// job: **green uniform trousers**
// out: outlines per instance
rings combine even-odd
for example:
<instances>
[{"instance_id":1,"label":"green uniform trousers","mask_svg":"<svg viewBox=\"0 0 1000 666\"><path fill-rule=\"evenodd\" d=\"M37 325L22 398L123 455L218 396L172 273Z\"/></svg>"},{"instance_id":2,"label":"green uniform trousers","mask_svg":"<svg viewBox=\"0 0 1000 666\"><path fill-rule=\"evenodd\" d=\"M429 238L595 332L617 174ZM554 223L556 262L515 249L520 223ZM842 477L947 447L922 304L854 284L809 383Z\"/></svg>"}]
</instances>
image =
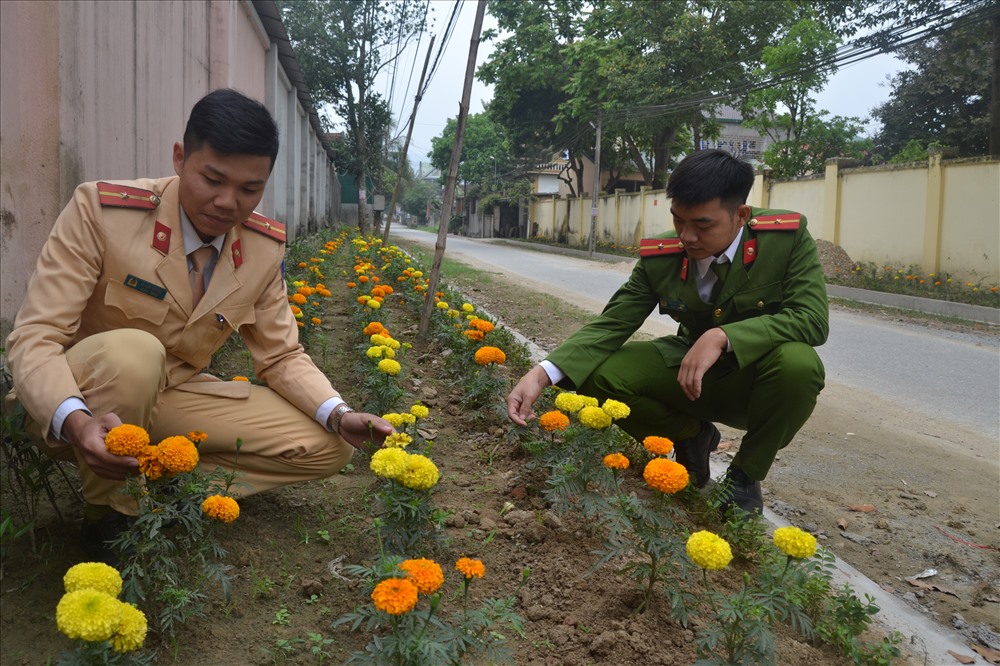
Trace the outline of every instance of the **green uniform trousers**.
<instances>
[{"instance_id":1,"label":"green uniform trousers","mask_svg":"<svg viewBox=\"0 0 1000 666\"><path fill-rule=\"evenodd\" d=\"M765 478L779 450L787 446L811 414L824 384L825 372L817 353L811 346L800 342L783 343L754 363L738 369L732 354L726 354L706 372L702 384L702 395L693 402L684 394L677 381L680 359L668 359L650 342L633 342L622 346L591 374L579 389L580 394L593 396L602 401L609 398L624 402L631 407L630 416L615 423L639 441L650 435L669 437L676 442L697 435L702 421L718 422L747 431L733 463L754 479L761 480Z\"/></svg>"}]
</instances>

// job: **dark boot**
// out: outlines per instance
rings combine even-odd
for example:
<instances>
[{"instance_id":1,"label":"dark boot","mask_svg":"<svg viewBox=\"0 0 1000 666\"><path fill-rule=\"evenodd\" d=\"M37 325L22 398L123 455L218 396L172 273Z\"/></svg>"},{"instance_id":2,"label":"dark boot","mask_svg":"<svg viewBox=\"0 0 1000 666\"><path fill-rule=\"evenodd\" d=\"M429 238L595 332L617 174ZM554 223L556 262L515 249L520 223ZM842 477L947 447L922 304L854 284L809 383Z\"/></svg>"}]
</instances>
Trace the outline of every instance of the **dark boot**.
<instances>
[{"instance_id":1,"label":"dark boot","mask_svg":"<svg viewBox=\"0 0 1000 666\"><path fill-rule=\"evenodd\" d=\"M82 526L80 540L81 546L89 561L95 561L102 562L116 568L121 565L121 553L110 545L130 528L135 518L111 510L96 521L89 522L85 519Z\"/></svg>"},{"instance_id":2,"label":"dark boot","mask_svg":"<svg viewBox=\"0 0 1000 666\"><path fill-rule=\"evenodd\" d=\"M723 501L720 507L720 511L724 516L730 507L735 506L749 514L763 515L763 504L761 486L760 482L749 477L741 468L731 464L727 471L724 486L727 488L723 497Z\"/></svg>"},{"instance_id":3,"label":"dark boot","mask_svg":"<svg viewBox=\"0 0 1000 666\"><path fill-rule=\"evenodd\" d=\"M685 467L690 475L692 484L698 488L703 488L710 479L709 455L717 448L721 438L719 431L712 422L702 422L700 432L694 437L683 440L675 444L676 461Z\"/></svg>"}]
</instances>

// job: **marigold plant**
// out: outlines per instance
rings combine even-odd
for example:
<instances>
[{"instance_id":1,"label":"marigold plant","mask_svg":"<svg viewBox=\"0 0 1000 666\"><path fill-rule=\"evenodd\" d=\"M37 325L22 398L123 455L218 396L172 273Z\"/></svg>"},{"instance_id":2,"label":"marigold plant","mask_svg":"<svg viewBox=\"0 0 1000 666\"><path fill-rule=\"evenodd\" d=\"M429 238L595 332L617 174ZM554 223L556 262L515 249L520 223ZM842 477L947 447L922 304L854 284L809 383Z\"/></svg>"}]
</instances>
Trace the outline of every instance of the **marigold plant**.
<instances>
[{"instance_id":1,"label":"marigold plant","mask_svg":"<svg viewBox=\"0 0 1000 666\"><path fill-rule=\"evenodd\" d=\"M418 587L408 579L391 578L382 581L376 585L371 595L373 601L376 608L391 615L402 615L412 610L416 605L418 598Z\"/></svg>"},{"instance_id":2,"label":"marigold plant","mask_svg":"<svg viewBox=\"0 0 1000 666\"><path fill-rule=\"evenodd\" d=\"M122 424L111 429L105 437L105 445L108 451L114 455L136 457L143 451L150 441L149 435L144 428L130 424Z\"/></svg>"},{"instance_id":3,"label":"marigold plant","mask_svg":"<svg viewBox=\"0 0 1000 666\"><path fill-rule=\"evenodd\" d=\"M505 353L497 347L485 346L477 350L474 357L475 361L478 365L501 364L505 363L506 359Z\"/></svg>"},{"instance_id":4,"label":"marigold plant","mask_svg":"<svg viewBox=\"0 0 1000 666\"><path fill-rule=\"evenodd\" d=\"M646 450L655 455L667 455L673 451L674 447L673 441L668 438L656 436L647 436L643 441L643 445Z\"/></svg>"},{"instance_id":5,"label":"marigold plant","mask_svg":"<svg viewBox=\"0 0 1000 666\"><path fill-rule=\"evenodd\" d=\"M406 572L407 578L415 584L420 594L432 594L438 590L444 582L444 577L440 565L429 559L421 558L406 560L399 564L399 568Z\"/></svg>"},{"instance_id":6,"label":"marigold plant","mask_svg":"<svg viewBox=\"0 0 1000 666\"><path fill-rule=\"evenodd\" d=\"M583 425L589 428L597 430L608 428L612 423L612 419L605 411L598 407L594 406L586 406L581 408L578 414L578 418Z\"/></svg>"},{"instance_id":7,"label":"marigold plant","mask_svg":"<svg viewBox=\"0 0 1000 666\"><path fill-rule=\"evenodd\" d=\"M705 570L714 570L723 569L728 566L733 557L729 543L717 535L708 531L703 530L693 533L689 538L686 545L686 551L690 559L697 565Z\"/></svg>"},{"instance_id":8,"label":"marigold plant","mask_svg":"<svg viewBox=\"0 0 1000 666\"><path fill-rule=\"evenodd\" d=\"M462 557L457 560L455 567L466 579L477 578L482 578L485 574L485 566L481 560L467 557Z\"/></svg>"},{"instance_id":9,"label":"marigold plant","mask_svg":"<svg viewBox=\"0 0 1000 666\"><path fill-rule=\"evenodd\" d=\"M239 505L235 499L231 497L219 495L211 495L204 500L202 504L202 509L205 515L214 520L227 523L232 523L239 517L240 511Z\"/></svg>"},{"instance_id":10,"label":"marigold plant","mask_svg":"<svg viewBox=\"0 0 1000 666\"><path fill-rule=\"evenodd\" d=\"M192 471L197 467L199 456L197 449L191 441L183 436L174 436L163 439L156 447L156 455L158 460L169 473L183 473Z\"/></svg>"},{"instance_id":11,"label":"marigold plant","mask_svg":"<svg viewBox=\"0 0 1000 666\"><path fill-rule=\"evenodd\" d=\"M817 541L814 536L797 527L790 526L776 529L773 536L774 544L785 554L789 557L801 559L809 558L816 554Z\"/></svg>"},{"instance_id":12,"label":"marigold plant","mask_svg":"<svg viewBox=\"0 0 1000 666\"><path fill-rule=\"evenodd\" d=\"M570 423L569 417L557 410L553 410L545 413L540 416L538 422L540 427L545 430L550 432L558 430L561 431L569 427Z\"/></svg>"},{"instance_id":13,"label":"marigold plant","mask_svg":"<svg viewBox=\"0 0 1000 666\"><path fill-rule=\"evenodd\" d=\"M110 639L120 624L122 612L122 602L105 592L87 588L66 593L59 601L56 610L56 620L58 629L69 638L83 640L89 642L98 642Z\"/></svg>"},{"instance_id":14,"label":"marigold plant","mask_svg":"<svg viewBox=\"0 0 1000 666\"><path fill-rule=\"evenodd\" d=\"M630 463L626 456L619 452L616 452L606 455L603 459L604 466L613 470L623 470L628 468Z\"/></svg>"},{"instance_id":15,"label":"marigold plant","mask_svg":"<svg viewBox=\"0 0 1000 666\"><path fill-rule=\"evenodd\" d=\"M393 376L398 375L401 370L401 366L400 363L392 359L382 359L378 364L378 370L387 375Z\"/></svg>"},{"instance_id":16,"label":"marigold plant","mask_svg":"<svg viewBox=\"0 0 1000 666\"><path fill-rule=\"evenodd\" d=\"M601 408L606 414L614 420L617 420L628 417L630 413L630 408L625 403L611 399L606 399Z\"/></svg>"},{"instance_id":17,"label":"marigold plant","mask_svg":"<svg viewBox=\"0 0 1000 666\"><path fill-rule=\"evenodd\" d=\"M117 569L101 562L85 562L72 566L66 573L63 580L65 592L71 592L82 589L91 589L103 592L116 598L120 594L123 582L120 574Z\"/></svg>"},{"instance_id":18,"label":"marigold plant","mask_svg":"<svg viewBox=\"0 0 1000 666\"><path fill-rule=\"evenodd\" d=\"M666 494L674 494L685 488L689 482L689 474L684 466L674 461L664 458L654 458L647 463L643 475L644 479L648 485Z\"/></svg>"},{"instance_id":19,"label":"marigold plant","mask_svg":"<svg viewBox=\"0 0 1000 666\"><path fill-rule=\"evenodd\" d=\"M115 652L120 653L132 652L143 646L148 629L148 624L145 614L133 605L122 601L121 608L121 618L119 624L111 638L111 645Z\"/></svg>"}]
</instances>

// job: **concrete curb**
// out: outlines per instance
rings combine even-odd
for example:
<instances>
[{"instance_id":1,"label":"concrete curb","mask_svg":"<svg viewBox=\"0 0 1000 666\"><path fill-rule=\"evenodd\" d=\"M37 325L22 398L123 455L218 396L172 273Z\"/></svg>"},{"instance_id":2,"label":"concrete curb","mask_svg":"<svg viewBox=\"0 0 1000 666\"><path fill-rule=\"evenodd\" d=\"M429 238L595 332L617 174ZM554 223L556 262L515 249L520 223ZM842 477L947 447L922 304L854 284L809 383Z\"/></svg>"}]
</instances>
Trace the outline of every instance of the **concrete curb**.
<instances>
[{"instance_id":1,"label":"concrete curb","mask_svg":"<svg viewBox=\"0 0 1000 666\"><path fill-rule=\"evenodd\" d=\"M865 303L984 323L1000 326L1000 309L887 292L882 292L828 284L827 289L828 296ZM595 252L592 257L589 252L561 246L526 242L507 239L484 239L489 242L513 246L539 252L546 252L612 263L634 261L634 258L617 255L604 254Z\"/></svg>"}]
</instances>

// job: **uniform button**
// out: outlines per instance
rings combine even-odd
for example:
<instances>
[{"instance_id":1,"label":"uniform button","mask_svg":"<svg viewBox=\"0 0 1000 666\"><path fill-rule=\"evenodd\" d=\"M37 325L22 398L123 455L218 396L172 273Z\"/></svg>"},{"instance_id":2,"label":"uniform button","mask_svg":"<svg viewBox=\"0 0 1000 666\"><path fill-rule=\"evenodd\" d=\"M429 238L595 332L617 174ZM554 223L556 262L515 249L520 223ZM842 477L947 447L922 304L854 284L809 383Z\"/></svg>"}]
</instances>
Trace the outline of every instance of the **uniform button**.
<instances>
[{"instance_id":1,"label":"uniform button","mask_svg":"<svg viewBox=\"0 0 1000 666\"><path fill-rule=\"evenodd\" d=\"M749 225L752 227L756 226L758 221L756 218L752 218L749 222Z\"/></svg>"},{"instance_id":2,"label":"uniform button","mask_svg":"<svg viewBox=\"0 0 1000 666\"><path fill-rule=\"evenodd\" d=\"M160 204L161 200L158 196L154 194L149 197L149 199L150 203L154 206L158 206Z\"/></svg>"},{"instance_id":3,"label":"uniform button","mask_svg":"<svg viewBox=\"0 0 1000 666\"><path fill-rule=\"evenodd\" d=\"M722 309L717 308L713 313L713 316L717 318L721 317L723 313Z\"/></svg>"},{"instance_id":4,"label":"uniform button","mask_svg":"<svg viewBox=\"0 0 1000 666\"><path fill-rule=\"evenodd\" d=\"M752 256L755 252L754 247L748 245L745 249L747 255Z\"/></svg>"},{"instance_id":5,"label":"uniform button","mask_svg":"<svg viewBox=\"0 0 1000 666\"><path fill-rule=\"evenodd\" d=\"M759 308L763 308L764 304L765 303L761 300L757 302L757 307Z\"/></svg>"}]
</instances>

